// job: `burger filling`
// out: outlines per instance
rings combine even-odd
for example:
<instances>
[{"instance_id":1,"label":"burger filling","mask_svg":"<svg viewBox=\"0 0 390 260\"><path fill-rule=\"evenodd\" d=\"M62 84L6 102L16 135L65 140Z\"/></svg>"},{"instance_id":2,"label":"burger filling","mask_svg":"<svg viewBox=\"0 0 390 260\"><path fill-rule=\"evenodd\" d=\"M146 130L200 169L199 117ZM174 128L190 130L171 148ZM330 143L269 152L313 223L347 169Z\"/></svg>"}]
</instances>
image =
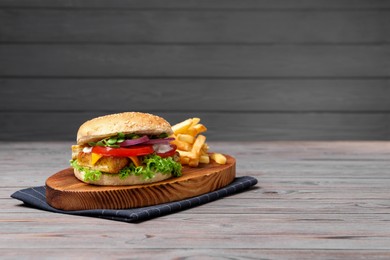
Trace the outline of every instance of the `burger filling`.
<instances>
[{"instance_id":1,"label":"burger filling","mask_svg":"<svg viewBox=\"0 0 390 260\"><path fill-rule=\"evenodd\" d=\"M173 139L164 134L157 136L151 136L143 135L119 133L115 136L103 139L96 142L91 142L86 145L76 145L72 146L72 155L71 166L81 172L85 173L84 181L94 181L99 180L102 174L118 174L120 178L125 178L129 176L139 176L145 179L152 179L156 173L167 174L171 174L174 176L181 176L181 166L179 157L176 150L176 146L170 143Z\"/></svg>"}]
</instances>

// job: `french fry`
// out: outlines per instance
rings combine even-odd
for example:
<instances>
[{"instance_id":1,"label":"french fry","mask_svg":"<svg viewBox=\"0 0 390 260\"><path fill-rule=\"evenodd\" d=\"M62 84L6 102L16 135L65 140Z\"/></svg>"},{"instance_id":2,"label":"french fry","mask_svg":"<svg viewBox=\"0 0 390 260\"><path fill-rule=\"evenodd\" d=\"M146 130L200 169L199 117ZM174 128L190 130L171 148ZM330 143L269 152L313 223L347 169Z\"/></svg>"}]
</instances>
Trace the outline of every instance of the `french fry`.
<instances>
[{"instance_id":1,"label":"french fry","mask_svg":"<svg viewBox=\"0 0 390 260\"><path fill-rule=\"evenodd\" d=\"M201 155L199 159L199 163L209 164L210 160L209 156L207 155Z\"/></svg>"},{"instance_id":2,"label":"french fry","mask_svg":"<svg viewBox=\"0 0 390 260\"><path fill-rule=\"evenodd\" d=\"M190 159L187 157L181 156L180 159L180 163L184 165L185 164L187 164L188 166Z\"/></svg>"},{"instance_id":3,"label":"french fry","mask_svg":"<svg viewBox=\"0 0 390 260\"><path fill-rule=\"evenodd\" d=\"M208 143L204 143L204 144L201 149L201 153L204 155L208 153L209 148L207 144Z\"/></svg>"},{"instance_id":4,"label":"french fry","mask_svg":"<svg viewBox=\"0 0 390 260\"><path fill-rule=\"evenodd\" d=\"M171 143L176 145L178 150L188 151L191 150L191 144L187 142L181 141L177 139L175 141L174 139Z\"/></svg>"},{"instance_id":5,"label":"french fry","mask_svg":"<svg viewBox=\"0 0 390 260\"><path fill-rule=\"evenodd\" d=\"M191 135L187 134L179 134L177 137L179 141L185 142L191 144L193 144L195 140L195 137Z\"/></svg>"},{"instance_id":6,"label":"french fry","mask_svg":"<svg viewBox=\"0 0 390 260\"><path fill-rule=\"evenodd\" d=\"M191 125L193 121L192 119L188 119L184 121L173 126L172 125L172 129L175 135L176 134L185 133L187 130Z\"/></svg>"},{"instance_id":7,"label":"french fry","mask_svg":"<svg viewBox=\"0 0 390 260\"><path fill-rule=\"evenodd\" d=\"M212 160L213 160L219 164L226 164L227 159L226 158L225 156L219 153L212 153L210 156Z\"/></svg>"},{"instance_id":8,"label":"french fry","mask_svg":"<svg viewBox=\"0 0 390 260\"><path fill-rule=\"evenodd\" d=\"M200 118L192 118L192 122L191 126L195 126L196 125L200 122Z\"/></svg>"},{"instance_id":9,"label":"french fry","mask_svg":"<svg viewBox=\"0 0 390 260\"><path fill-rule=\"evenodd\" d=\"M195 127L192 126L187 129L188 134L194 137L196 136L198 132L195 128Z\"/></svg>"},{"instance_id":10,"label":"french fry","mask_svg":"<svg viewBox=\"0 0 390 260\"><path fill-rule=\"evenodd\" d=\"M188 165L191 167L197 167L199 164L199 159L197 158L195 159L190 159Z\"/></svg>"},{"instance_id":11,"label":"french fry","mask_svg":"<svg viewBox=\"0 0 390 260\"><path fill-rule=\"evenodd\" d=\"M196 124L198 125L194 126L195 131L196 129L197 134L199 134L207 131L207 128L202 124Z\"/></svg>"},{"instance_id":12,"label":"french fry","mask_svg":"<svg viewBox=\"0 0 390 260\"><path fill-rule=\"evenodd\" d=\"M190 151L186 151L178 150L178 151L180 155L180 157L186 157L190 159L196 159L197 157L198 156L194 153Z\"/></svg>"},{"instance_id":13,"label":"french fry","mask_svg":"<svg viewBox=\"0 0 390 260\"><path fill-rule=\"evenodd\" d=\"M202 120L199 118L190 118L173 126L172 127L173 133L172 137L176 138L171 143L177 145L177 150L180 155L180 160L181 164L190 166L191 167L197 167L201 164L209 164L211 159L219 164L225 164L227 160L225 156L219 153L215 153L209 154L209 147L206 141L206 137L202 133L207 132L207 127L199 122Z\"/></svg>"},{"instance_id":14,"label":"french fry","mask_svg":"<svg viewBox=\"0 0 390 260\"><path fill-rule=\"evenodd\" d=\"M203 135L198 135L193 145L192 149L192 153L196 154L197 158L198 157L200 156L200 152L206 140L206 137Z\"/></svg>"}]
</instances>

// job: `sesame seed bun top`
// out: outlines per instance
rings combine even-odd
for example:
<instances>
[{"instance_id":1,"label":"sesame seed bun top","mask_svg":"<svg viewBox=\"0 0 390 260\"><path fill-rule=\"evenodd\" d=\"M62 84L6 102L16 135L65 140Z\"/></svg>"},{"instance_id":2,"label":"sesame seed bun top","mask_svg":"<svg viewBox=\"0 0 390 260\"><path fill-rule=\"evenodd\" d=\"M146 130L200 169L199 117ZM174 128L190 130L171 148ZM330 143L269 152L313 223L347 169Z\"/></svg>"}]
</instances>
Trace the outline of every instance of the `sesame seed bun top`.
<instances>
[{"instance_id":1,"label":"sesame seed bun top","mask_svg":"<svg viewBox=\"0 0 390 260\"><path fill-rule=\"evenodd\" d=\"M77 134L77 144L82 145L90 142L94 142L104 138L116 135L119 132L126 134L134 133L144 135L158 135L164 133L171 135L172 133L171 125L164 119L158 116L147 113L135 112L124 112L120 113L107 115L95 118L85 122L80 127Z\"/></svg>"}]
</instances>

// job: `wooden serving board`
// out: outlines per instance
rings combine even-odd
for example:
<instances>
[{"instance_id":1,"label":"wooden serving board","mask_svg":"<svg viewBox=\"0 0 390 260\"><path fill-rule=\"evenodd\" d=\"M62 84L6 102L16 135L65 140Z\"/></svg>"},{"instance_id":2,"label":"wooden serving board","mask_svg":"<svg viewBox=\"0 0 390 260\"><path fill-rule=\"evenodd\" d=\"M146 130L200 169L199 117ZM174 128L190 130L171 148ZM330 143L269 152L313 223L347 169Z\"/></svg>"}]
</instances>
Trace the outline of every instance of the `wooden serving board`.
<instances>
[{"instance_id":1,"label":"wooden serving board","mask_svg":"<svg viewBox=\"0 0 390 260\"><path fill-rule=\"evenodd\" d=\"M220 165L211 160L209 164L203 164L199 167L193 168L187 166L183 166L183 176L176 178L172 178L155 183L149 184L126 186L99 186L87 184L77 179L74 175L72 167L65 169L53 175L46 180L46 197L48 204L55 208L65 210L109 209L120 209L141 207L176 201L204 194L221 188L229 184L234 180L236 173L236 162L233 157L226 155L228 162L224 165Z\"/></svg>"}]
</instances>

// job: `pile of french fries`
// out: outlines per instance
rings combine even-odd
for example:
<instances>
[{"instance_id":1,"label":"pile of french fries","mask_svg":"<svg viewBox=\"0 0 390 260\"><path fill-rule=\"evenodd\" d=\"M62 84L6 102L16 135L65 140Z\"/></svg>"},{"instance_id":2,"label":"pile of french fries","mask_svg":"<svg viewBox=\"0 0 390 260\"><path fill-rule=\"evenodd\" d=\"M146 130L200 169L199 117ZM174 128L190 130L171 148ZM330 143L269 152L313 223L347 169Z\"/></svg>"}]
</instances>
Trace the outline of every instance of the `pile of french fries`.
<instances>
[{"instance_id":1,"label":"pile of french fries","mask_svg":"<svg viewBox=\"0 0 390 260\"><path fill-rule=\"evenodd\" d=\"M207 128L202 124L200 122L200 118L190 118L173 126L172 126L174 141L170 142L177 146L177 150L180 155L181 164L185 165L189 165L191 167L197 167L201 163L206 164L210 163L210 159L213 160L219 164L225 164L227 159L223 154L219 153L208 153L209 147L206 141L206 137L202 133L206 132Z\"/></svg>"}]
</instances>

